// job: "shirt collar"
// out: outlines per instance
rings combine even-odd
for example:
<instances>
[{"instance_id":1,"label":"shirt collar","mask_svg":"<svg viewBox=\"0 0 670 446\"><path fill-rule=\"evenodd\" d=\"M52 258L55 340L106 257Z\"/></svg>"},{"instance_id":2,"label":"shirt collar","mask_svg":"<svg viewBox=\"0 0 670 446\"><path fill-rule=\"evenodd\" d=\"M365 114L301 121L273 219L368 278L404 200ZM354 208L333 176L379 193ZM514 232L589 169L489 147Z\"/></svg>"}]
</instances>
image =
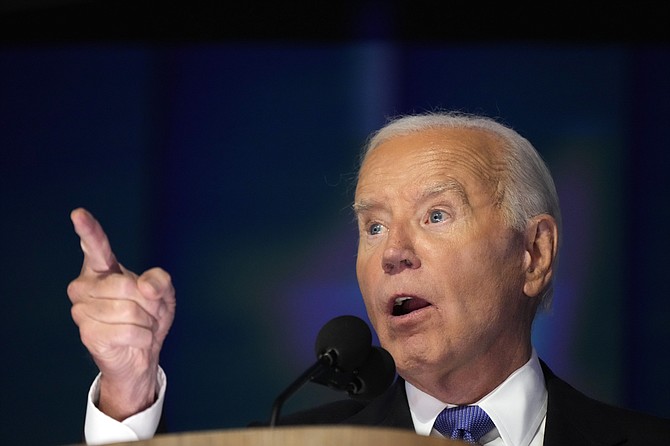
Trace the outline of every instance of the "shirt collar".
<instances>
[{"instance_id":1,"label":"shirt collar","mask_svg":"<svg viewBox=\"0 0 670 446\"><path fill-rule=\"evenodd\" d=\"M546 414L547 404L547 392L541 367L536 351L533 349L530 360L514 372L502 383L491 392L476 403L488 414L496 426L498 433L505 444L528 445L534 437ZM407 381L405 385L411 414L416 432L421 435L430 435L435 420L440 412L446 407L451 407L455 405L443 402L421 391Z\"/></svg>"}]
</instances>

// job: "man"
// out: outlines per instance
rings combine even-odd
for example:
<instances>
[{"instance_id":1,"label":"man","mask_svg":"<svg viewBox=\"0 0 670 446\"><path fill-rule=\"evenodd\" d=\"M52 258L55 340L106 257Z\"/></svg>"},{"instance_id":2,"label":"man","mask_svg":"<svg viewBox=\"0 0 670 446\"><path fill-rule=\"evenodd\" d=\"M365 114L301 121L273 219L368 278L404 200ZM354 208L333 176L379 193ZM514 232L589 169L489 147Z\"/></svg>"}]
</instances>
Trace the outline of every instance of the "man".
<instances>
[{"instance_id":1,"label":"man","mask_svg":"<svg viewBox=\"0 0 670 446\"><path fill-rule=\"evenodd\" d=\"M357 276L368 314L381 343L393 356L400 379L384 394L368 404L352 400L332 404L283 418L286 424L339 423L402 427L424 435L443 435L489 446L663 444L670 436L670 421L613 407L591 400L556 377L538 357L531 343L531 326L537 310L549 304L558 253L560 226L558 198L550 173L531 144L512 130L488 118L446 113L403 117L388 124L369 140L360 168L354 203L360 234L357 261ZM75 210L71 216L85 255L81 276L69 286L73 317L101 372L92 389L87 413L86 436L88 442L118 441L152 436L158 419L166 382L158 363L160 348L174 316L174 292L167 273L157 268L136 276L119 265L99 224L85 210ZM474 426L463 424L464 419L475 420Z\"/></svg>"}]
</instances>

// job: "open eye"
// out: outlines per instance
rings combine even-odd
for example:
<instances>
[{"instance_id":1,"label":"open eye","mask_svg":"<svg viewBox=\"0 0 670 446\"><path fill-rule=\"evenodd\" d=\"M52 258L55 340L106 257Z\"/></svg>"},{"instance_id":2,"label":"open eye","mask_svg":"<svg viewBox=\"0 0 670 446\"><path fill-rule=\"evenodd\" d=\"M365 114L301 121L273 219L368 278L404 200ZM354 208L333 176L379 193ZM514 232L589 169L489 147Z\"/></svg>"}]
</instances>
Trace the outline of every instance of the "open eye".
<instances>
[{"instance_id":1,"label":"open eye","mask_svg":"<svg viewBox=\"0 0 670 446\"><path fill-rule=\"evenodd\" d=\"M447 217L445 212L441 210L432 210L429 214L428 218L428 222L431 223L439 223L444 221Z\"/></svg>"},{"instance_id":2,"label":"open eye","mask_svg":"<svg viewBox=\"0 0 670 446\"><path fill-rule=\"evenodd\" d=\"M383 229L383 226L379 223L372 223L372 224L368 226L368 234L371 235L377 235L381 233Z\"/></svg>"}]
</instances>

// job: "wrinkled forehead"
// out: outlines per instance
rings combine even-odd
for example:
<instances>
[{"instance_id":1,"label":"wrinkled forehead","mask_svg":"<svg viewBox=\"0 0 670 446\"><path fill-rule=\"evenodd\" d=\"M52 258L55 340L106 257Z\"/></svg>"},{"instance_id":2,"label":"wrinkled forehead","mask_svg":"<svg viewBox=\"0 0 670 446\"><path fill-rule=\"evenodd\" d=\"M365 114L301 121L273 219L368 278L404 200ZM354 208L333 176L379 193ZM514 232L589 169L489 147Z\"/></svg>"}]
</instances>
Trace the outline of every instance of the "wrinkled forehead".
<instances>
[{"instance_id":1,"label":"wrinkled forehead","mask_svg":"<svg viewBox=\"0 0 670 446\"><path fill-rule=\"evenodd\" d=\"M470 187L483 187L497 189L504 171L504 167L501 144L498 137L489 132L480 129L447 128L443 129L430 129L390 138L368 152L360 169L356 192L357 197L376 186L400 184L408 185L437 181L444 176L454 178Z\"/></svg>"}]
</instances>

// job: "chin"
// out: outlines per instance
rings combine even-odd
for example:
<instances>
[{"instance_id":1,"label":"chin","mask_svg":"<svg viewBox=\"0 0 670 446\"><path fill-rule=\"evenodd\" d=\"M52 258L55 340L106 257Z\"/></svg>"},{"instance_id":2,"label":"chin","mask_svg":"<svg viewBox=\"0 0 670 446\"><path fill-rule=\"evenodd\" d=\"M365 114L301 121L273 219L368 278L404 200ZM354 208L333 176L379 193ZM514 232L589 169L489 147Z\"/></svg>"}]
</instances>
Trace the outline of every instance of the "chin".
<instances>
[{"instance_id":1,"label":"chin","mask_svg":"<svg viewBox=\"0 0 670 446\"><path fill-rule=\"evenodd\" d=\"M413 348L408 345L397 345L393 348L386 348L394 359L398 373L402 376L422 374L427 369L435 370L435 364L439 362L439 359L431 349L427 348L426 344Z\"/></svg>"}]
</instances>

